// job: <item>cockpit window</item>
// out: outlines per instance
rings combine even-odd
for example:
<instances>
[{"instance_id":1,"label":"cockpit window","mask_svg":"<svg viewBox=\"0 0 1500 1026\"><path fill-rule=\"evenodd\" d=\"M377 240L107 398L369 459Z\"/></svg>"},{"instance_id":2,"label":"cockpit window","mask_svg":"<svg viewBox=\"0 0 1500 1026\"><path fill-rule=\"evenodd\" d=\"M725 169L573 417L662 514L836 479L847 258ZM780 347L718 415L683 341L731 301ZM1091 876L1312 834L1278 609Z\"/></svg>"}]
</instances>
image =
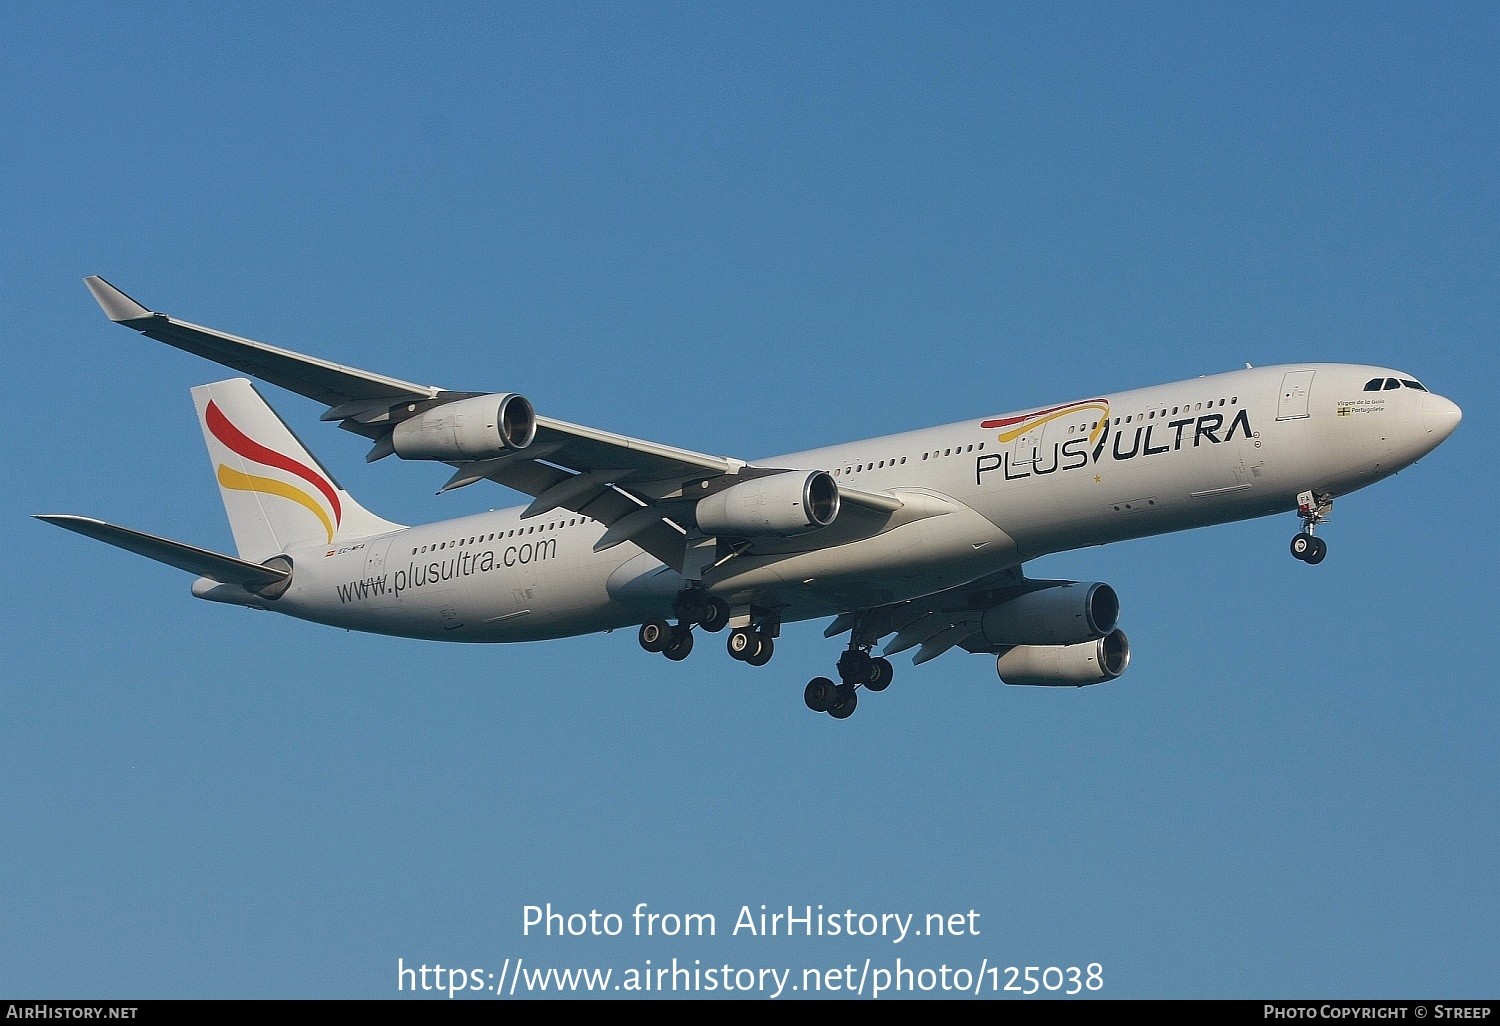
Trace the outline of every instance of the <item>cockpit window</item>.
<instances>
[{"instance_id":1,"label":"cockpit window","mask_svg":"<svg viewBox=\"0 0 1500 1026\"><path fill-rule=\"evenodd\" d=\"M1400 383L1394 378L1386 378L1384 384L1384 390L1390 390L1400 388Z\"/></svg>"},{"instance_id":2,"label":"cockpit window","mask_svg":"<svg viewBox=\"0 0 1500 1026\"><path fill-rule=\"evenodd\" d=\"M1369 380L1364 387L1364 391L1380 391L1382 388L1384 379L1379 378Z\"/></svg>"},{"instance_id":3,"label":"cockpit window","mask_svg":"<svg viewBox=\"0 0 1500 1026\"><path fill-rule=\"evenodd\" d=\"M1402 385L1406 387L1422 391L1427 391L1424 386L1415 380L1407 379L1400 379Z\"/></svg>"}]
</instances>

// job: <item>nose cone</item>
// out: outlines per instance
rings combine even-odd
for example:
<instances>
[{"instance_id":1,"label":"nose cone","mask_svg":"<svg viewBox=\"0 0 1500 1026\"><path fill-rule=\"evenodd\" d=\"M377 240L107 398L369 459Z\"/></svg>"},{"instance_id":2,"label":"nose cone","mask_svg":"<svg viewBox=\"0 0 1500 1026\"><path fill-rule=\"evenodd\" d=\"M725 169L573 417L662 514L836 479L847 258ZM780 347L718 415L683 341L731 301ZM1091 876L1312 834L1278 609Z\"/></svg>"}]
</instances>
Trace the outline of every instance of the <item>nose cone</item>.
<instances>
[{"instance_id":1,"label":"nose cone","mask_svg":"<svg viewBox=\"0 0 1500 1026\"><path fill-rule=\"evenodd\" d=\"M1422 417L1430 446L1434 447L1446 439L1457 428L1462 418L1462 411L1455 403L1443 397L1429 393L1425 398Z\"/></svg>"}]
</instances>

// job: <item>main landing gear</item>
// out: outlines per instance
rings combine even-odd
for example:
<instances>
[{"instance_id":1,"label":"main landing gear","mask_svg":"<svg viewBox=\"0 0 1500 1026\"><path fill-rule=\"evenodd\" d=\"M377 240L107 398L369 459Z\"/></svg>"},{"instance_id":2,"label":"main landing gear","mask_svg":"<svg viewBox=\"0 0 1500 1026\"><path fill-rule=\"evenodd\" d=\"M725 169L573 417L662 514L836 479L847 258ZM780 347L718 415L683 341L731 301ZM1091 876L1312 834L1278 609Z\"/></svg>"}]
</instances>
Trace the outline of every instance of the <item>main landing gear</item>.
<instances>
[{"instance_id":1,"label":"main landing gear","mask_svg":"<svg viewBox=\"0 0 1500 1026\"><path fill-rule=\"evenodd\" d=\"M754 666L761 666L769 662L774 652L774 640L769 632L749 626L734 628L729 634L726 647L731 657Z\"/></svg>"},{"instance_id":2,"label":"main landing gear","mask_svg":"<svg viewBox=\"0 0 1500 1026\"><path fill-rule=\"evenodd\" d=\"M1305 491L1298 496L1298 515L1304 525L1302 531L1295 535L1290 544L1291 554L1296 558L1311 565L1321 564L1327 553L1327 544L1323 539L1315 537L1314 532L1318 525L1328 519L1333 505L1333 496L1325 493L1316 495L1310 491Z\"/></svg>"},{"instance_id":3,"label":"main landing gear","mask_svg":"<svg viewBox=\"0 0 1500 1026\"><path fill-rule=\"evenodd\" d=\"M766 665L774 651L774 639L779 631L779 617L776 610L749 606L732 609L722 600L708 595L702 588L689 588L678 595L673 605L678 621L675 625L664 619L650 620L640 626L639 643L645 651L664 654L669 660L684 660L693 649L694 625L715 633L730 625L726 647L731 657L754 666ZM835 719L846 719L856 710L860 689L877 693L887 689L895 676L890 660L870 654L879 637L861 624L852 629L850 644L837 661L838 683L827 677L813 677L804 690L804 703L814 712L825 712Z\"/></svg>"},{"instance_id":4,"label":"main landing gear","mask_svg":"<svg viewBox=\"0 0 1500 1026\"><path fill-rule=\"evenodd\" d=\"M701 589L689 589L678 596L673 606L679 621L674 627L665 620L650 620L641 626L638 637L641 647L649 652L664 654L669 660L678 661L685 659L692 651L694 639L692 629L695 624L710 632L717 632L727 625L730 615L729 607L723 600L706 595Z\"/></svg>"},{"instance_id":5,"label":"main landing gear","mask_svg":"<svg viewBox=\"0 0 1500 1026\"><path fill-rule=\"evenodd\" d=\"M826 712L837 720L851 716L858 704L857 689L862 688L874 692L884 691L893 680L894 670L890 661L882 657L871 657L867 647L850 647L839 659L837 667L841 682L837 684L827 677L817 677L809 682L804 692L804 702L813 712Z\"/></svg>"},{"instance_id":6,"label":"main landing gear","mask_svg":"<svg viewBox=\"0 0 1500 1026\"><path fill-rule=\"evenodd\" d=\"M731 657L754 666L761 666L769 662L774 652L774 639L778 626L775 615L762 611L733 616L730 607L721 599L707 595L702 589L691 588L679 594L673 605L679 622L674 626L665 620L646 621L639 630L639 642L645 651L663 654L674 661L686 658L693 648L693 627L697 626L712 633L720 632L734 619L741 623L730 631L726 647Z\"/></svg>"}]
</instances>

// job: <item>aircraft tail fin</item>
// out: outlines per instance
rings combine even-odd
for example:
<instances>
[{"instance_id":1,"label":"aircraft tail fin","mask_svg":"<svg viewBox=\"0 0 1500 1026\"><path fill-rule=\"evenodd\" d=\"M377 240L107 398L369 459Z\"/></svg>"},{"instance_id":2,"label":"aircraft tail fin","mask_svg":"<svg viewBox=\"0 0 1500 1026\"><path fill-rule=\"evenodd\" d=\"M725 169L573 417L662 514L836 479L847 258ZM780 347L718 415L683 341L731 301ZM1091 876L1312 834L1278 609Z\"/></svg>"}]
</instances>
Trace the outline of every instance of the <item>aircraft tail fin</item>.
<instances>
[{"instance_id":1,"label":"aircraft tail fin","mask_svg":"<svg viewBox=\"0 0 1500 1026\"><path fill-rule=\"evenodd\" d=\"M398 530L402 526L382 519L359 505L312 455L246 378L235 378L192 388L193 398L240 557L256 563L299 546L322 545Z\"/></svg>"}]
</instances>

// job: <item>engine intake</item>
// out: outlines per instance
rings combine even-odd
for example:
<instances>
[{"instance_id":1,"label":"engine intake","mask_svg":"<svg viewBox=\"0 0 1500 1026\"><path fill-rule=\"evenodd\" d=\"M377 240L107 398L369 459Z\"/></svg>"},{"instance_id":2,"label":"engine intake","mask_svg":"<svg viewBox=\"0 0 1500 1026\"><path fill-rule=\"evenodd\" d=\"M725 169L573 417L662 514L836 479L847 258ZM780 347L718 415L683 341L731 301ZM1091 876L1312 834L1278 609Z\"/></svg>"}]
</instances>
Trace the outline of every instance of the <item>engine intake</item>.
<instances>
[{"instance_id":1,"label":"engine intake","mask_svg":"<svg viewBox=\"0 0 1500 1026\"><path fill-rule=\"evenodd\" d=\"M831 525L839 515L840 499L837 483L825 470L804 473L790 472L756 479L732 486L699 501L695 508L698 527L707 534L748 537L790 537L809 533Z\"/></svg>"},{"instance_id":2,"label":"engine intake","mask_svg":"<svg viewBox=\"0 0 1500 1026\"><path fill-rule=\"evenodd\" d=\"M419 460L464 461L488 459L528 447L536 434L536 419L532 404L521 394L491 394L458 400L426 410L397 424L391 436L391 443L397 455L404 459Z\"/></svg>"},{"instance_id":3,"label":"engine intake","mask_svg":"<svg viewBox=\"0 0 1500 1026\"><path fill-rule=\"evenodd\" d=\"M1050 686L1071 686L1080 687L1102 683L1119 677L1128 666L1130 655L1128 640L1122 631L1116 630L1106 636L1091 642L1062 646L1021 645L1013 648L998 656L997 671L1002 682L1008 685Z\"/></svg>"},{"instance_id":4,"label":"engine intake","mask_svg":"<svg viewBox=\"0 0 1500 1026\"><path fill-rule=\"evenodd\" d=\"M1119 598L1108 584L1068 582L1021 594L986 611L981 622L983 635L991 645L1035 645L1048 646L1071 645L1103 638L1116 628L1120 610Z\"/></svg>"}]
</instances>

